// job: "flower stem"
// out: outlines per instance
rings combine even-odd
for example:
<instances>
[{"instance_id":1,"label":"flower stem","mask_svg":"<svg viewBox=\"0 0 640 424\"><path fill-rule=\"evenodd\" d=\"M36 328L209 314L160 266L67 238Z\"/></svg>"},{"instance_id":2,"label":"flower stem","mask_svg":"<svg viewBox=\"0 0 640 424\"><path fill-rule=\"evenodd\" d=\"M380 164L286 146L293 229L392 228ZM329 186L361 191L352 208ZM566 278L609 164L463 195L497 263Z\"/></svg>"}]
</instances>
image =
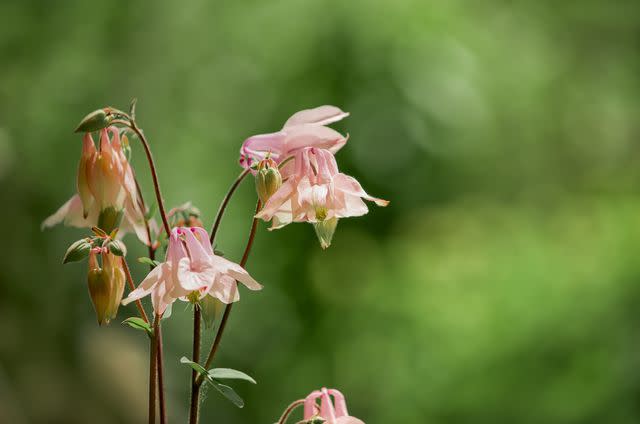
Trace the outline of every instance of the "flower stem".
<instances>
[{"instance_id":1,"label":"flower stem","mask_svg":"<svg viewBox=\"0 0 640 424\"><path fill-rule=\"evenodd\" d=\"M149 382L149 394L148 417L148 424L155 424L156 406L156 394L157 372L158 369L157 364L157 353L158 351L156 346L157 334L155 330L157 318L154 322L154 331L150 341Z\"/></svg>"},{"instance_id":2,"label":"flower stem","mask_svg":"<svg viewBox=\"0 0 640 424\"><path fill-rule=\"evenodd\" d=\"M136 122L133 120L129 120L128 125L136 134L142 143L147 157L151 172L154 188L159 210L163 223L163 225L167 235L171 234L170 226L167 218L159 183L155 165L148 142L142 131L138 128Z\"/></svg>"},{"instance_id":3,"label":"flower stem","mask_svg":"<svg viewBox=\"0 0 640 424\"><path fill-rule=\"evenodd\" d=\"M160 315L156 314L154 324L154 333L156 336L157 362L157 370L158 386L159 396L160 418L160 424L166 424L166 408L164 392L163 363L163 349L162 340L161 317Z\"/></svg>"},{"instance_id":4,"label":"flower stem","mask_svg":"<svg viewBox=\"0 0 640 424\"><path fill-rule=\"evenodd\" d=\"M285 424L290 414L298 407L303 404L304 404L305 400L303 399L299 399L290 404L284 412L278 421L277 424Z\"/></svg>"},{"instance_id":5,"label":"flower stem","mask_svg":"<svg viewBox=\"0 0 640 424\"><path fill-rule=\"evenodd\" d=\"M212 346L204 366L205 369L208 369L212 363L218 348L228 320L233 304L233 303L226 305L221 321ZM253 218L251 228L245 249L240 265L240 266L245 267L247 261L254 241L257 227L257 223L258 219L254 217L261 207L261 202L259 200L256 206L256 211ZM197 379L196 383L200 386L204 378L200 375Z\"/></svg>"},{"instance_id":6,"label":"flower stem","mask_svg":"<svg viewBox=\"0 0 640 424\"><path fill-rule=\"evenodd\" d=\"M131 274L130 269L126 260L123 256L121 259L130 290L132 291L136 288ZM146 323L150 323L148 317L140 300L138 298L135 302L141 317Z\"/></svg>"},{"instance_id":7,"label":"flower stem","mask_svg":"<svg viewBox=\"0 0 640 424\"><path fill-rule=\"evenodd\" d=\"M147 217L148 210L147 210L141 188L137 179L134 173L134 180L139 200L139 205L144 214L144 220L145 228L149 242L148 247L148 253L151 260L155 260L155 243L152 239L152 236L148 218Z\"/></svg>"},{"instance_id":8,"label":"flower stem","mask_svg":"<svg viewBox=\"0 0 640 424\"><path fill-rule=\"evenodd\" d=\"M193 339L193 350L192 361L198 364L200 359L201 319L201 311L199 306L195 303L194 308ZM199 387L196 383L198 373L194 370L192 370L191 379L191 394L190 405L189 424L195 424L198 422Z\"/></svg>"},{"instance_id":9,"label":"flower stem","mask_svg":"<svg viewBox=\"0 0 640 424\"><path fill-rule=\"evenodd\" d=\"M214 245L218 229L227 206L230 200L234 194L236 190L245 177L249 174L250 170L251 169L247 168L238 176L234 182L230 187L218 209L214 223L210 233L210 244Z\"/></svg>"}]
</instances>

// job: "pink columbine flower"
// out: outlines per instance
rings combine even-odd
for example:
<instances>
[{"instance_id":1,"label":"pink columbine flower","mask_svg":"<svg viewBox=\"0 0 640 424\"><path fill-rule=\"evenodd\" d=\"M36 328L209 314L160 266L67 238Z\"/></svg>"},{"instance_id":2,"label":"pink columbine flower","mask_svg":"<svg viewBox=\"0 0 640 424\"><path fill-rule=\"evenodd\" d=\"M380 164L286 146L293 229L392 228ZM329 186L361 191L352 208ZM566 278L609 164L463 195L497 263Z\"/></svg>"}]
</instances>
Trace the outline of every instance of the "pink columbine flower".
<instances>
[{"instance_id":1,"label":"pink columbine flower","mask_svg":"<svg viewBox=\"0 0 640 424\"><path fill-rule=\"evenodd\" d=\"M313 392L306 397L304 403L304 422L311 420L315 418L320 418L324 419L326 424L364 424L364 422L357 418L349 416L345 399L342 393L335 389L329 389L323 388ZM320 405L318 407L318 401L320 401ZM333 403L331 398L333 396Z\"/></svg>"},{"instance_id":2,"label":"pink columbine flower","mask_svg":"<svg viewBox=\"0 0 640 424\"><path fill-rule=\"evenodd\" d=\"M347 138L325 125L336 122L350 115L335 106L325 105L316 108L300 111L291 116L280 131L274 133L252 136L245 140L240 151L240 165L247 169L268 156L278 164L292 156L299 150L308 147L316 147L326 149L335 154L346 142ZM286 167L280 171L286 178L290 167Z\"/></svg>"},{"instance_id":3,"label":"pink columbine flower","mask_svg":"<svg viewBox=\"0 0 640 424\"><path fill-rule=\"evenodd\" d=\"M137 191L133 171L123 151L121 137L116 127L110 127L100 131L99 148L98 150L90 133L86 133L83 138L82 153L78 169L77 182L77 193L56 212L43 222L42 227L47 228L62 222L70 226L85 228L96 226L108 232L120 226L121 233L132 230L146 244L150 244L144 223L144 217ZM124 219L121 226L120 221L124 214Z\"/></svg>"},{"instance_id":4,"label":"pink columbine flower","mask_svg":"<svg viewBox=\"0 0 640 424\"><path fill-rule=\"evenodd\" d=\"M256 216L266 221L272 220L272 229L280 228L292 222L308 222L313 224L322 247L326 248L329 246L339 218L358 216L366 214L368 209L363 199L375 202L378 206L385 206L390 202L368 195L354 178L339 172L333 154L328 150L312 147L298 150L295 157L295 169L284 184L271 196L262 209Z\"/></svg>"},{"instance_id":5,"label":"pink columbine flower","mask_svg":"<svg viewBox=\"0 0 640 424\"><path fill-rule=\"evenodd\" d=\"M194 301L208 295L228 304L240 300L236 281L240 281L248 288L252 290L259 290L263 287L258 283L239 265L214 254L210 244L207 232L202 227L176 227L171 232L165 261L152 270L136 289L130 293L128 297L121 302L125 305L150 294L155 312L162 315L167 307L177 299Z\"/></svg>"}]
</instances>

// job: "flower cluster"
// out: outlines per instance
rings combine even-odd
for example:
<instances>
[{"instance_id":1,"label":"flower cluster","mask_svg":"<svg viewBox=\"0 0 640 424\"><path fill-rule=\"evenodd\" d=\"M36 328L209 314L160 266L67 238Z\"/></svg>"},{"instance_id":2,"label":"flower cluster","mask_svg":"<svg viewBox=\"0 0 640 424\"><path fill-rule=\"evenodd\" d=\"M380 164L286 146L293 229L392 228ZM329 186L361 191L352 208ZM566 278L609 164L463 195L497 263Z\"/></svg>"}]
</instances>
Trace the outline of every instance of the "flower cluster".
<instances>
[{"instance_id":1,"label":"flower cluster","mask_svg":"<svg viewBox=\"0 0 640 424\"><path fill-rule=\"evenodd\" d=\"M389 202L369 195L354 178L340 172L334 154L346 144L348 138L327 126L350 115L333 105L295 112L278 132L253 136L245 140L241 147L240 164L245 169L231 187L221 205L210 235L203 227L199 209L187 202L166 212L156 170L147 140L135 121L135 100L128 114L109 106L86 115L75 132L83 132L81 155L76 180L77 192L61 208L42 223L43 228L62 223L79 228L91 228L92 234L74 242L68 249L62 263L88 260L87 285L99 325L107 324L117 316L119 306L135 302L140 316L129 318L123 322L145 331L150 339L149 421L154 423L156 410L161 412L160 422L166 422L162 392L162 338L160 321L170 315L169 309L176 300L192 303L194 316L193 361L182 357L181 362L192 367L190 414L190 424L197 424L201 385L206 381L240 408L245 404L233 389L220 380L245 380L255 384L255 380L243 372L227 368L208 369L214 357L233 303L240 299L238 283L255 292L263 288L244 268L254 239L259 220L270 222L272 231L292 223L306 222L312 224L323 249L330 246L339 219L364 215L368 210L365 200L385 207ZM238 264L223 257L211 247L224 211L236 188L249 173L254 174L258 200L243 258ZM323 388L296 402L304 405L304 424L364 424L348 414L344 397L338 390ZM147 209L141 190L129 160L131 152L126 134L130 130L143 145L149 163L162 229L158 228L153 218L155 211ZM137 287L126 260L127 250L119 236L132 231L148 250L150 256L138 259L152 268ZM205 364L200 365L201 321L210 329L223 305L225 310ZM150 297L154 315L149 317L142 302L146 295ZM166 247L165 258L162 263L155 260L156 254ZM123 300L126 282L131 290ZM92 139L95 132L99 134L98 145ZM156 399L162 404L156 409Z\"/></svg>"},{"instance_id":2,"label":"flower cluster","mask_svg":"<svg viewBox=\"0 0 640 424\"><path fill-rule=\"evenodd\" d=\"M247 168L257 163L257 188L261 198L265 203L261 211L257 212L256 217L272 223L271 229L277 229L294 222L305 222L313 224L320 243L323 249L330 246L339 218L360 216L367 213L368 209L363 199L374 202L379 206L388 206L388 201L370 196L354 178L339 172L334 155L346 142L347 138L334 130L325 126L349 115L335 106L323 106L299 112L290 117L280 132L253 136L245 141L241 149L240 164ZM280 164L281 184L277 190L272 189L268 191L269 196L264 196L266 184L261 171L268 160L268 169L274 169L272 164Z\"/></svg>"}]
</instances>

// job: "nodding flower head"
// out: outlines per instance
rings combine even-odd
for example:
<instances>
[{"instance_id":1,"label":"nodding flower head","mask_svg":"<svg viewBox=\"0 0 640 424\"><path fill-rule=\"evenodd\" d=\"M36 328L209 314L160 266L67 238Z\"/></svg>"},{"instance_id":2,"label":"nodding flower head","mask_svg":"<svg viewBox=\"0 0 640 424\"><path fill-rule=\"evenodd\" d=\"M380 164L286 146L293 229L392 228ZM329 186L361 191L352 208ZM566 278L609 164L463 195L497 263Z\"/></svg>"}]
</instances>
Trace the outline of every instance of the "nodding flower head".
<instances>
[{"instance_id":1,"label":"nodding flower head","mask_svg":"<svg viewBox=\"0 0 640 424\"><path fill-rule=\"evenodd\" d=\"M239 164L246 169L252 167L265 158L269 157L279 164L296 153L297 151L306 147L315 147L327 149L335 153L348 141L346 137L325 125L336 122L350 115L335 106L325 105L316 108L300 111L291 116L280 131L273 133L256 135L246 139L241 148ZM282 168L283 175L289 172L290 167Z\"/></svg>"},{"instance_id":2,"label":"nodding flower head","mask_svg":"<svg viewBox=\"0 0 640 424\"><path fill-rule=\"evenodd\" d=\"M332 153L328 150L312 147L299 150L295 157L295 169L278 191L271 196L262 209L256 216L266 221L272 220L272 229L279 228L292 222L307 222L313 224L322 247L326 249L330 244L339 218L365 215L369 211L363 199L371 201L380 206L386 206L388 201L373 197L367 194L356 179L339 172L335 159Z\"/></svg>"},{"instance_id":3,"label":"nodding flower head","mask_svg":"<svg viewBox=\"0 0 640 424\"><path fill-rule=\"evenodd\" d=\"M311 393L304 399L304 423L310 423L317 419L321 419L327 424L365 424L356 417L349 416L346 404L346 400L341 392L335 389L322 388Z\"/></svg>"},{"instance_id":4,"label":"nodding flower head","mask_svg":"<svg viewBox=\"0 0 640 424\"><path fill-rule=\"evenodd\" d=\"M239 300L239 295L236 281L240 281L251 290L259 290L263 287L258 283L240 266L222 257L215 255L211 247L207 233L202 227L176 227L171 232L165 261L152 270L141 283L122 303L127 304L151 293L154 310L159 314L163 314L168 306L178 299L195 303L207 295L216 298L224 303L230 303Z\"/></svg>"},{"instance_id":5,"label":"nodding flower head","mask_svg":"<svg viewBox=\"0 0 640 424\"><path fill-rule=\"evenodd\" d=\"M54 214L43 222L43 227L49 227L64 221L67 225L79 227L91 227L96 226L108 233L119 226L124 216L121 232L132 229L145 244L150 244L144 223L144 213L141 207L133 172L122 146L128 144L126 137L121 137L117 127L101 128L98 148L90 132L83 135L82 151L77 174L77 193Z\"/></svg>"}]
</instances>

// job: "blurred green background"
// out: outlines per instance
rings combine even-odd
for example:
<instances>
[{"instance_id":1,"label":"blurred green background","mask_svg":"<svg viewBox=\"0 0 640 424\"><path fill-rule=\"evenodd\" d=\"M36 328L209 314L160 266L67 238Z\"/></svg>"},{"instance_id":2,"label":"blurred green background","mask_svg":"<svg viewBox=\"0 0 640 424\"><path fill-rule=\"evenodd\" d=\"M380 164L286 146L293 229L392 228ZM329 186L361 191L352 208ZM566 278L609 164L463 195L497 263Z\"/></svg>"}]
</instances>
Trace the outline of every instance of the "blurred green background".
<instances>
[{"instance_id":1,"label":"blurred green background","mask_svg":"<svg viewBox=\"0 0 640 424\"><path fill-rule=\"evenodd\" d=\"M266 287L261 293L242 292L242 300L234 310L216 365L244 370L258 379L259 385L235 384L248 406L239 410L212 390L206 393L201 423L274 423L288 403L323 385L344 391L351 413L369 423L640 423L640 260L640 144L640 3L633 1L488 1L434 0L109 2L12 0L0 2L0 196L3 246L0 258L0 423L141 423L146 415L147 341L141 334L117 324L136 310L122 307L118 321L99 329L86 291L86 264L60 265L66 247L87 232L60 227L41 233L39 223L73 194L81 138L71 131L87 112L106 105L126 108L131 97L138 97L138 119L153 147L165 198L171 207L190 199L201 208L208 228L222 196L239 171L236 161L240 144L249 135L277 130L295 110L334 103L352 114L334 127L351 135L337 159L343 171L358 178L370 193L392 201L388 208L375 208L364 218L341 220L331 248L322 252L309 225L292 225L270 234L262 223L248 269ZM186 422L189 370L177 360L190 352L191 312L180 302L165 325L167 389L171 422ZM230 207L219 238L219 247L233 260L240 259L255 199L253 184L244 184ZM136 143L133 158L149 202L153 197L142 149ZM128 235L131 259L145 254ZM145 266L134 264L136 278L145 276Z\"/></svg>"}]
</instances>

